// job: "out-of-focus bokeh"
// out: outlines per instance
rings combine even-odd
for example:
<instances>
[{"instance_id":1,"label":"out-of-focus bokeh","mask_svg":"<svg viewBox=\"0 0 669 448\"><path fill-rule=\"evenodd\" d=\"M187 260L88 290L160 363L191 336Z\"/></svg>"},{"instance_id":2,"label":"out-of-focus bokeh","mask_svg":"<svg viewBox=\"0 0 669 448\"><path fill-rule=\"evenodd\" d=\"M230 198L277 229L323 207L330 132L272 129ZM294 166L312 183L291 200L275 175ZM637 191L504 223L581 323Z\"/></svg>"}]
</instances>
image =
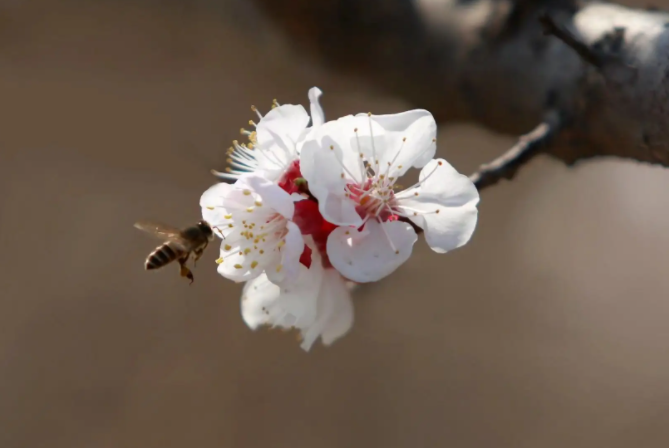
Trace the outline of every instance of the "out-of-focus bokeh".
<instances>
[{"instance_id":1,"label":"out-of-focus bokeh","mask_svg":"<svg viewBox=\"0 0 669 448\"><path fill-rule=\"evenodd\" d=\"M214 180L207 169L223 167L224 150L252 115L249 105L268 109L272 100L306 103L307 88L318 84L324 91L323 103L329 118L360 111L397 112L412 106L374 90L362 80L345 79L296 54L246 0L209 1L3 0L0 4L0 352L0 448L181 447L473 447L665 447L669 445L669 237L669 174L662 169L621 161L595 161L570 169L545 158L532 163L513 181L483 191L478 231L469 245L446 256L434 254L420 241L412 259L386 281L360 288L355 295L356 322L351 333L328 349L318 345L308 355L300 350L291 333L247 330L239 315L240 288L218 276L215 269L216 248L209 251L197 267L193 286L178 277L176 267L149 273L143 270L144 257L157 244L131 226L138 218L154 218L182 226L199 218L198 198ZM470 126L440 128L439 152L465 173L505 150L514 140Z\"/></svg>"}]
</instances>

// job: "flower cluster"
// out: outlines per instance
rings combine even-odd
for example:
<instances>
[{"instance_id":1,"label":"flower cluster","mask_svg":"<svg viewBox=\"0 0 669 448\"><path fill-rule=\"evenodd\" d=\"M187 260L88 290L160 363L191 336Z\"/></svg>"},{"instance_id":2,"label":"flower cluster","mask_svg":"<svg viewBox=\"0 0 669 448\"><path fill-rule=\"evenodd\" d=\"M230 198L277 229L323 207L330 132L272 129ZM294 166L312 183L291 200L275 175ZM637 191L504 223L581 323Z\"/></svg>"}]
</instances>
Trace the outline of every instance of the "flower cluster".
<instances>
[{"instance_id":1,"label":"flower cluster","mask_svg":"<svg viewBox=\"0 0 669 448\"><path fill-rule=\"evenodd\" d=\"M478 192L469 178L459 173L443 159L436 158L436 122L428 111L416 110L390 115L357 114L326 122L319 100L322 93L317 87L309 90L310 116L301 105L280 105L275 101L271 110L264 116L253 106L259 120L251 131L241 129L248 143L232 142L226 172L216 174L226 181L213 186L201 196L202 215L222 240L218 271L222 276L237 282L246 282L242 298L242 315L248 326L254 329L262 325L299 330L303 349L308 350L319 336L326 346L346 333L353 324L353 308L347 283L375 282L392 273L409 258L417 238L415 227L421 228L428 244L435 252L444 253L467 243L473 234L477 221ZM395 182L411 168L421 169L417 183L401 190Z\"/></svg>"}]
</instances>

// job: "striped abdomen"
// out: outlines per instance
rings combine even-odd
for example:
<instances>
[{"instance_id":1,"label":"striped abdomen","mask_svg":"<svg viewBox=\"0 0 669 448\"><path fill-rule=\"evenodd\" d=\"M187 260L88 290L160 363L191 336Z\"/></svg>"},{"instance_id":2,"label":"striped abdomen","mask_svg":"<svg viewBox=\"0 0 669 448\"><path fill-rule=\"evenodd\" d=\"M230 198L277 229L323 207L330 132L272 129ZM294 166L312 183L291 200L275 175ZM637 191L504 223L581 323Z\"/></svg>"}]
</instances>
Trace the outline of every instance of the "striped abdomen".
<instances>
[{"instance_id":1,"label":"striped abdomen","mask_svg":"<svg viewBox=\"0 0 669 448\"><path fill-rule=\"evenodd\" d=\"M182 257L185 253L182 248L179 247L171 242L167 242L156 248L147 258L145 264L145 269L150 270L160 268Z\"/></svg>"}]
</instances>

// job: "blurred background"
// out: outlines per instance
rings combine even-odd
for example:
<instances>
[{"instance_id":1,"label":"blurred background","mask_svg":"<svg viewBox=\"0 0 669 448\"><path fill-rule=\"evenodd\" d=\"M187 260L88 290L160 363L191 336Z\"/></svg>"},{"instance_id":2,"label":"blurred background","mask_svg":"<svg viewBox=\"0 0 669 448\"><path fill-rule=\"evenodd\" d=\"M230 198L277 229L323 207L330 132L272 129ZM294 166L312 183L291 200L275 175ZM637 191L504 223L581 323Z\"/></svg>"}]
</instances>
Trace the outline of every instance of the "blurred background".
<instances>
[{"instance_id":1,"label":"blurred background","mask_svg":"<svg viewBox=\"0 0 669 448\"><path fill-rule=\"evenodd\" d=\"M663 169L617 160L587 162L572 170L544 157L529 164L515 180L483 191L479 225L471 244L444 257L433 253L419 240L414 257L390 278L355 291L356 322L351 333L327 349L318 343L308 355L300 350L292 333L246 329L239 312L240 288L216 275L217 250L209 251L197 267L193 286L177 276L177 267L150 273L143 271L144 258L157 244L131 226L138 218L152 218L183 226L199 218L198 196L215 181L207 170L223 167L225 148L252 115L251 103L266 111L275 97L282 103L307 103L306 91L315 84L324 90L323 104L329 118L360 111L397 112L412 107L357 80L345 79L299 56L247 0L204 1L4 0L0 3L0 296L0 448L179 447L543 447L665 447L669 445L669 249L668 175ZM507 149L515 139L460 124L439 129L439 152L465 174ZM669 7L669 1L656 1L654 6Z\"/></svg>"}]
</instances>

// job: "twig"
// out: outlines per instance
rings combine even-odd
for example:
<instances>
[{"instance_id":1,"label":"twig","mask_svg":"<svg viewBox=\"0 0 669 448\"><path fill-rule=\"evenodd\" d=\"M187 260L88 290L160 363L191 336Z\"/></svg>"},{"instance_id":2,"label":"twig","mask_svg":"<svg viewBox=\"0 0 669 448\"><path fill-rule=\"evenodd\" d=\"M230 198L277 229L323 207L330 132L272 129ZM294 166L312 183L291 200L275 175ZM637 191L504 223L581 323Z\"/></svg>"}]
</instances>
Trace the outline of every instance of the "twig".
<instances>
[{"instance_id":1,"label":"twig","mask_svg":"<svg viewBox=\"0 0 669 448\"><path fill-rule=\"evenodd\" d=\"M583 60L595 67L609 80L621 82L626 82L634 79L637 72L635 67L627 64L621 54L619 54L587 44L573 32L563 25L556 23L554 19L548 14L543 14L538 19L544 29L545 35L553 35L575 51ZM620 44L624 38L624 28L615 28L609 35L605 36Z\"/></svg>"},{"instance_id":2,"label":"twig","mask_svg":"<svg viewBox=\"0 0 669 448\"><path fill-rule=\"evenodd\" d=\"M502 179L512 179L520 167L525 164L536 155L540 153L543 148L555 135L559 131L560 125L559 114L555 111L551 111L546 114L545 120L531 132L520 137L518 143L511 148L500 157L487 164L482 165L479 170L471 175L470 178L474 183L479 191L484 188L495 184Z\"/></svg>"},{"instance_id":3,"label":"twig","mask_svg":"<svg viewBox=\"0 0 669 448\"><path fill-rule=\"evenodd\" d=\"M594 49L586 44L572 32L563 26L557 24L551 16L547 14L543 14L538 19L544 29L544 34L549 35L553 35L559 39L571 48L585 61L600 69L604 67L607 58L607 55Z\"/></svg>"}]
</instances>

